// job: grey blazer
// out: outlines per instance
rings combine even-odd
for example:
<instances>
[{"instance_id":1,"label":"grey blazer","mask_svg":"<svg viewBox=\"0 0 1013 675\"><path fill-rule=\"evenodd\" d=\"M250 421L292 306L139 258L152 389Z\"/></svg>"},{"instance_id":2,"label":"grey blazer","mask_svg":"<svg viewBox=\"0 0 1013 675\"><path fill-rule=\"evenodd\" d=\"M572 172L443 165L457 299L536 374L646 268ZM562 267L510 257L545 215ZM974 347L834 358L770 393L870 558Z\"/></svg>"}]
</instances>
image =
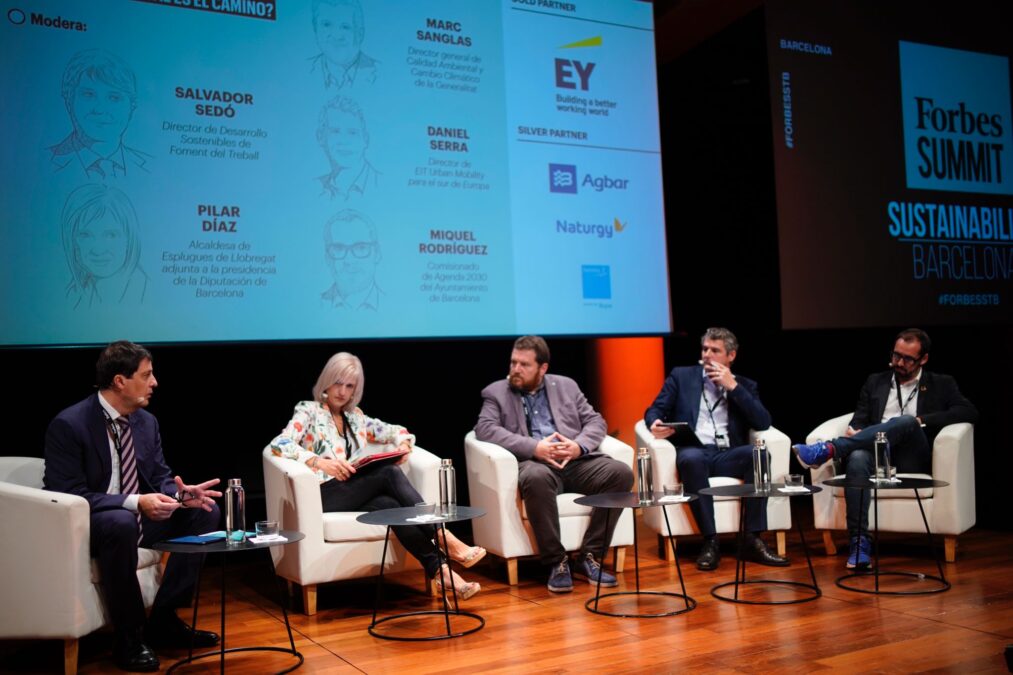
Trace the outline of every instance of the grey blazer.
<instances>
[{"instance_id":1,"label":"grey blazer","mask_svg":"<svg viewBox=\"0 0 1013 675\"><path fill-rule=\"evenodd\" d=\"M532 459L534 451L540 439L534 438L529 434L520 394L509 386L507 380L503 379L488 385L482 392L483 405L475 428L476 437L480 440L498 444L513 453L520 461ZM546 374L544 380L551 412L558 433L573 440L590 452L582 457L599 455L598 448L605 436L607 429L605 420L589 403L574 380L565 376Z\"/></svg>"}]
</instances>

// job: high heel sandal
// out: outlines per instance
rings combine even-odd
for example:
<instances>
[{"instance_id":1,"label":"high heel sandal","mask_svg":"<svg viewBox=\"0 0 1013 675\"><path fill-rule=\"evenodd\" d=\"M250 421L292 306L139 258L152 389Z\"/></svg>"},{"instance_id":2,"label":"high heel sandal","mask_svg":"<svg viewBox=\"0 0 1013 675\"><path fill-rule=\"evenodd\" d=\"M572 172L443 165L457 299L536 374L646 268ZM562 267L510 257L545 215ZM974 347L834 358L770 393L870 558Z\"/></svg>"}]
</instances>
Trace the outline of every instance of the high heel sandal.
<instances>
[{"instance_id":1,"label":"high heel sandal","mask_svg":"<svg viewBox=\"0 0 1013 675\"><path fill-rule=\"evenodd\" d=\"M454 586L458 600L467 600L474 596L482 589L478 582L465 582ZM447 595L443 585L441 576L438 572L433 580L435 585L445 598ZM452 571L447 574L453 579Z\"/></svg>"},{"instance_id":2,"label":"high heel sandal","mask_svg":"<svg viewBox=\"0 0 1013 675\"><path fill-rule=\"evenodd\" d=\"M477 546L471 546L468 550L466 555L461 558L451 558L465 568L470 568L485 557L488 552L483 547Z\"/></svg>"}]
</instances>

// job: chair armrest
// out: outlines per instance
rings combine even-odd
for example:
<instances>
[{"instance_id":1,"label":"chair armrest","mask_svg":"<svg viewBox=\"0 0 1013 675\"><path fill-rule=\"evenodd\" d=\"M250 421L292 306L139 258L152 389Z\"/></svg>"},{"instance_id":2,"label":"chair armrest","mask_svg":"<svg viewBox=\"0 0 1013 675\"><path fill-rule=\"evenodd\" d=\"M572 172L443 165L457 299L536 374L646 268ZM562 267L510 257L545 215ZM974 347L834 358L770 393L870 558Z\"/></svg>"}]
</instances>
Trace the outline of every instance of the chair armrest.
<instances>
[{"instance_id":1,"label":"chair armrest","mask_svg":"<svg viewBox=\"0 0 1013 675\"><path fill-rule=\"evenodd\" d=\"M813 443L823 440L831 440L843 436L854 413L847 413L825 421L815 428L806 438L806 443ZM811 484L818 485L835 476L834 462L827 462L821 466L810 470ZM832 491L826 489L814 496L814 502L826 501L828 504L832 503Z\"/></svg>"},{"instance_id":2,"label":"chair armrest","mask_svg":"<svg viewBox=\"0 0 1013 675\"><path fill-rule=\"evenodd\" d=\"M941 534L960 534L976 523L973 425L968 423L949 424L941 430L934 441L932 456L932 474L934 478L949 482L949 487L936 489L933 493L932 531Z\"/></svg>"},{"instance_id":3,"label":"chair armrest","mask_svg":"<svg viewBox=\"0 0 1013 675\"><path fill-rule=\"evenodd\" d=\"M806 443L813 443L822 440L831 440L843 436L847 429L848 423L853 416L853 412L850 412L828 420L819 425L807 436Z\"/></svg>"},{"instance_id":4,"label":"chair armrest","mask_svg":"<svg viewBox=\"0 0 1013 675\"><path fill-rule=\"evenodd\" d=\"M750 441L754 442L757 438L764 440L771 455L771 477L773 482L782 482L787 474L789 469L790 452L791 442L788 436L773 426L763 431L750 430Z\"/></svg>"},{"instance_id":5,"label":"chair armrest","mask_svg":"<svg viewBox=\"0 0 1013 675\"><path fill-rule=\"evenodd\" d=\"M406 463L402 466L408 479L425 501L434 503L439 501L439 476L440 458L419 446L415 446Z\"/></svg>"},{"instance_id":6,"label":"chair armrest","mask_svg":"<svg viewBox=\"0 0 1013 675\"><path fill-rule=\"evenodd\" d=\"M528 537L522 522L519 506L518 479L518 461L512 453L498 445L478 440L472 430L465 438L465 452L469 491L471 506L483 509L487 514L472 521L475 544L480 545L503 557L513 557L526 554L517 552L519 548L530 548Z\"/></svg>"},{"instance_id":7,"label":"chair armrest","mask_svg":"<svg viewBox=\"0 0 1013 675\"><path fill-rule=\"evenodd\" d=\"M86 499L79 497L0 481L0 541L4 542L0 558L0 604L0 637L79 637L74 628L87 625L87 608L81 601L91 589L90 542L90 508Z\"/></svg>"},{"instance_id":8,"label":"chair armrest","mask_svg":"<svg viewBox=\"0 0 1013 675\"><path fill-rule=\"evenodd\" d=\"M632 447L617 438L606 435L598 449L605 454L618 461L622 462L632 469L634 465L635 454Z\"/></svg>"},{"instance_id":9,"label":"chair armrest","mask_svg":"<svg viewBox=\"0 0 1013 675\"><path fill-rule=\"evenodd\" d=\"M651 457L652 465L653 491L662 491L665 483L675 480L676 474L676 459L677 453L676 449L668 440L655 438L642 419L635 424L635 434L638 446L647 448Z\"/></svg>"}]
</instances>

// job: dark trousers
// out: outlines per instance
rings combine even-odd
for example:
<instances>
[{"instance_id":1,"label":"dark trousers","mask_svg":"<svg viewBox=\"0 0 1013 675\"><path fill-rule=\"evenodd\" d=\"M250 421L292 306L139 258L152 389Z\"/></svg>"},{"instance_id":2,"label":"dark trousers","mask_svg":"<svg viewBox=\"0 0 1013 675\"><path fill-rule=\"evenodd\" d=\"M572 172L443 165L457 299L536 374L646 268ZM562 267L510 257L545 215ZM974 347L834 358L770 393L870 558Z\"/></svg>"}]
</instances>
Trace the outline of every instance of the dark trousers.
<instances>
[{"instance_id":1,"label":"dark trousers","mask_svg":"<svg viewBox=\"0 0 1013 675\"><path fill-rule=\"evenodd\" d=\"M134 513L124 509L116 509L108 511L92 512L90 520L90 548L99 570L100 583L109 611L112 622L118 634L136 634L144 625L145 613L142 595L137 578L138 552L138 524ZM152 607L152 614L171 611L190 604L197 574L205 556L190 554L174 554L170 556ZM220 514L216 504L211 512L200 509L177 509L169 519L162 521L153 521L142 516L143 538L139 546L146 547L163 540L191 534L202 534L219 528Z\"/></svg>"},{"instance_id":2,"label":"dark trousers","mask_svg":"<svg viewBox=\"0 0 1013 675\"><path fill-rule=\"evenodd\" d=\"M678 449L676 462L679 476L684 485L685 493L698 495L698 499L690 505L700 532L705 537L713 537L716 533L713 496L699 494L700 489L708 487L710 476L729 476L751 482L753 478L752 446L746 445L720 450L714 444L702 447L686 447ZM746 499L745 512L745 531L756 533L766 530L766 520L767 498Z\"/></svg>"},{"instance_id":3,"label":"dark trousers","mask_svg":"<svg viewBox=\"0 0 1013 675\"><path fill-rule=\"evenodd\" d=\"M630 491L634 479L630 467L609 457L600 455L571 460L561 470L536 460L526 460L519 463L518 485L539 550L539 558L546 565L556 564L566 557L566 551L561 542L557 495L566 492L593 494ZM610 518L607 509L592 509L590 523L582 541L580 554L591 553L598 557L611 539L619 517Z\"/></svg>"},{"instance_id":4,"label":"dark trousers","mask_svg":"<svg viewBox=\"0 0 1013 675\"><path fill-rule=\"evenodd\" d=\"M323 512L352 511L375 511L394 508L415 506L423 500L399 467L388 464L382 466L366 468L352 475L347 481L332 479L320 485ZM398 539L408 552L419 560L429 576L434 577L438 574L440 561L434 546L435 529L431 526L398 526L391 528Z\"/></svg>"},{"instance_id":5,"label":"dark trousers","mask_svg":"<svg viewBox=\"0 0 1013 675\"><path fill-rule=\"evenodd\" d=\"M890 446L891 461L898 473L931 473L931 450L925 433L914 416L904 415L864 429L850 438L839 438L832 441L836 455L849 479L868 480L872 475L875 467L874 444L876 432L885 432ZM856 536L859 529L868 534L868 513L872 490L845 489L847 525L851 536Z\"/></svg>"}]
</instances>

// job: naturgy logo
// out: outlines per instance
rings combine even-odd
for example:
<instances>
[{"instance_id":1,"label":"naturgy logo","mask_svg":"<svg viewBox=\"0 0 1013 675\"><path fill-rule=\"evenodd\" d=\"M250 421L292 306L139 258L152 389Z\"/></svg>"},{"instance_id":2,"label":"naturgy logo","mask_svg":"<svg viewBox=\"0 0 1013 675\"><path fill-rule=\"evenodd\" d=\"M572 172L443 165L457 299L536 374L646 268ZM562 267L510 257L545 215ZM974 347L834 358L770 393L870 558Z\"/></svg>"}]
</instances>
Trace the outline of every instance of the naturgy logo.
<instances>
[{"instance_id":1,"label":"naturgy logo","mask_svg":"<svg viewBox=\"0 0 1013 675\"><path fill-rule=\"evenodd\" d=\"M626 230L628 226L626 222L621 221L618 217L615 217L611 226L603 223L592 223L579 220L556 219L556 232L561 234L589 236L598 238L611 239L614 235L622 232Z\"/></svg>"},{"instance_id":2,"label":"naturgy logo","mask_svg":"<svg viewBox=\"0 0 1013 675\"><path fill-rule=\"evenodd\" d=\"M1013 151L1010 146L1010 106L1009 63L1007 57L946 48L901 41L899 45L902 106L907 184L908 188L1013 195Z\"/></svg>"}]
</instances>

